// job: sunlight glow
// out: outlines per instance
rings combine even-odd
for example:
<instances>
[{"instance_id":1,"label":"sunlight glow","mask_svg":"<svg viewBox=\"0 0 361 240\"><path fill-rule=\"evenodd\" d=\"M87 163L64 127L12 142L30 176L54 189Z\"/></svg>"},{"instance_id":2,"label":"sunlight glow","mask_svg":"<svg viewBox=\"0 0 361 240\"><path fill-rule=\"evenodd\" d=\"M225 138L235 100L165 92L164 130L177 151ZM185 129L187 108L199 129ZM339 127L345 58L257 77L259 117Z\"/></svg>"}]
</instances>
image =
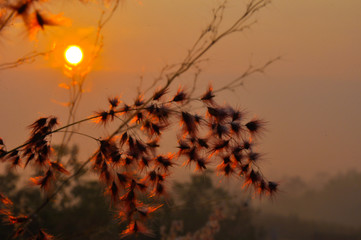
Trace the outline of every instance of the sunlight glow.
<instances>
[{"instance_id":1,"label":"sunlight glow","mask_svg":"<svg viewBox=\"0 0 361 240\"><path fill-rule=\"evenodd\" d=\"M69 64L74 65L74 66L78 64L82 61L83 57L83 55L82 51L79 46L73 45L71 46L69 46L65 51L65 58Z\"/></svg>"}]
</instances>

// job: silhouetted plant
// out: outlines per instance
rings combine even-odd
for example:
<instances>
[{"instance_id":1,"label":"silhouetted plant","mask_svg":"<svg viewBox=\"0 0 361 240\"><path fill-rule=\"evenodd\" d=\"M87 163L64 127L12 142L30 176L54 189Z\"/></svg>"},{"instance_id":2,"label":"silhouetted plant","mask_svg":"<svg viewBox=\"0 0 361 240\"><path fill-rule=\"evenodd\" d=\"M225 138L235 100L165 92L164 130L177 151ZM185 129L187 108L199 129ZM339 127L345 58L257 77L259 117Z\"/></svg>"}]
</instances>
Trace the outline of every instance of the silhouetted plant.
<instances>
[{"instance_id":1,"label":"silhouetted plant","mask_svg":"<svg viewBox=\"0 0 361 240\"><path fill-rule=\"evenodd\" d=\"M185 73L197 68L202 59L209 50L221 40L230 35L250 27L255 13L269 4L269 0L250 0L241 15L230 26L223 26L223 17L226 4L223 3L213 11L213 19L201 34L180 64L165 68L151 87L138 95L132 103L126 103L116 97L108 99L109 107L99 111L85 119L69 121L63 126L59 126L57 117L52 116L40 118L30 125L30 137L25 143L12 149L7 149L5 143L0 138L0 156L3 162L9 163L12 167L29 166L37 170L40 174L32 178L32 182L46 192L46 198L40 206L27 214L17 216L11 209L11 202L5 195L1 195L2 207L1 212L5 220L15 228L12 238L24 234L33 218L69 184L73 179L86 172L86 166L91 165L91 170L97 173L111 200L112 207L118 211L117 215L120 222L127 222L127 228L121 233L122 237L137 233L152 235L145 223L151 213L161 206L142 203L140 196L156 197L165 196L167 179L172 173L171 168L183 162L201 172L213 165L220 175L239 178L248 187L252 186L259 194L274 194L277 190L277 183L267 180L258 166L259 154L254 147L257 137L264 129L264 121L257 119L247 119L243 111L228 105L217 104L216 96L219 92L236 88L242 84L244 79L250 75L263 71L278 58L273 59L258 67L251 66L239 77L217 89L210 87L206 88L203 94L196 95L195 84L190 92L181 87L174 94L172 88L175 81ZM62 133L81 123L92 121L105 127L111 125L116 129L107 137L92 137L91 133L71 132L89 137L98 143L98 149L78 167L70 170L60 158L54 155L51 138L55 134ZM1 24L1 30L7 25L10 18L21 15L27 24L28 18L36 21L37 27L41 29L47 24L51 25L56 22L46 18L34 7L37 1L27 0L14 4L4 5L11 13ZM161 138L166 131L175 129L177 124L181 124L176 134L178 138L178 153L158 153ZM40 228L35 239L52 239L50 235ZM201 106L199 111L192 110L195 105ZM70 110L69 117L75 112ZM34 11L30 15L30 8ZM63 147L61 142L59 150Z\"/></svg>"}]
</instances>

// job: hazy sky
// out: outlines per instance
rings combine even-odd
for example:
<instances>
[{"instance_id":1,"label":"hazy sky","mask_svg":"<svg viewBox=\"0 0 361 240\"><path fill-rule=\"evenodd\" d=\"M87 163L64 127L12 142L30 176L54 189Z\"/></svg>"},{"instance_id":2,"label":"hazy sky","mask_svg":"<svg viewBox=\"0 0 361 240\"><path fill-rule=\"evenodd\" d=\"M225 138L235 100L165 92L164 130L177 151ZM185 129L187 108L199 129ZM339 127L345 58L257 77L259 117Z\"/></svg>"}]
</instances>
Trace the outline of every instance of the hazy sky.
<instances>
[{"instance_id":1,"label":"hazy sky","mask_svg":"<svg viewBox=\"0 0 361 240\"><path fill-rule=\"evenodd\" d=\"M220 102L228 102L247 110L250 117L259 116L267 121L267 131L261 140L259 148L265 155L262 164L265 174L273 179L281 179L285 176L299 175L309 178L322 172L334 174L352 169L361 169L361 0L274 0L272 4L257 14L258 23L248 30L224 40L207 55L208 61L203 64L200 87L204 90L210 81L217 86L240 75L250 64L259 65L274 57L282 56L282 60L275 63L262 75L255 75L248 79L245 86L234 93L226 93L219 97ZM116 13L104 30L104 48L92 72L87 79L87 88L90 92L85 93L79 116L86 116L107 105L107 97L117 95L132 97L140 75L144 75L144 86L153 80L165 64L179 63L211 17L210 11L218 1L202 0L183 1L155 0L132 1L128 0ZM40 116L56 115L65 118L66 109L55 102L67 101L67 92L56 86L66 80L60 66L54 67L62 56L50 56L49 59L39 59L31 64L0 72L0 97L1 115L0 136L12 147L27 138L26 127ZM92 44L94 29L100 13L95 5L70 4L68 0L54 7L50 3L48 8L55 11L63 11L64 15L73 19L73 26L47 30L39 35L39 42L29 42L19 22L15 27L19 31L2 34L0 46L0 62L11 61L35 49L48 50L56 39L57 44L82 38L81 44ZM229 0L225 23L229 23L241 11L244 1ZM179 85L187 79L180 79Z\"/></svg>"}]
</instances>

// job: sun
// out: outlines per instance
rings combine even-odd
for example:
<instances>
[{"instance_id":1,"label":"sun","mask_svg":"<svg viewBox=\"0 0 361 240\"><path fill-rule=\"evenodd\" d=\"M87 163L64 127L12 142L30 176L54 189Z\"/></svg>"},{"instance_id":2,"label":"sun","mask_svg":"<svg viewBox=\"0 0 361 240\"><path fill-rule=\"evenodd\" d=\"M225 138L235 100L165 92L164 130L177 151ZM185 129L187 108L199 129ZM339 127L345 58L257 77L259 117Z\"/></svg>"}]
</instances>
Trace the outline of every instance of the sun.
<instances>
[{"instance_id":1,"label":"sun","mask_svg":"<svg viewBox=\"0 0 361 240\"><path fill-rule=\"evenodd\" d=\"M78 64L82 61L83 57L83 55L82 51L79 46L74 45L70 45L65 51L65 58L67 62L74 66Z\"/></svg>"}]
</instances>

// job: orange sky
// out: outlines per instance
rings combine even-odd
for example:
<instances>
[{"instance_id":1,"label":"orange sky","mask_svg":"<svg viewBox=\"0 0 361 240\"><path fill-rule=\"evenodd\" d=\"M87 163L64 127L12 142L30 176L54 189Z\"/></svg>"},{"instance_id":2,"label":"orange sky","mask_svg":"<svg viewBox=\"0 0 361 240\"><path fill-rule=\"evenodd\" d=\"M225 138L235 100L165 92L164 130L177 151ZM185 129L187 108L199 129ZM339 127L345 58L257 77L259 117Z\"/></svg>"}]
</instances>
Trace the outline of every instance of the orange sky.
<instances>
[{"instance_id":1,"label":"orange sky","mask_svg":"<svg viewBox=\"0 0 361 240\"><path fill-rule=\"evenodd\" d=\"M257 115L268 121L267 132L263 137L260 149L265 153L262 165L267 176L280 179L287 175L300 175L309 178L321 172L333 174L355 168L360 170L361 150L361 44L361 0L304 0L300 1L276 0L257 15L258 23L249 30L232 36L219 44L207 56L210 60L204 64L201 79L204 86L211 82L216 86L239 75L250 63L257 65L281 54L282 60L270 67L264 75L255 75L248 80L245 87L234 93L226 93L219 97L220 102L229 102L248 110L250 117ZM164 65L180 62L189 48L209 19L211 9L218 1L202 0L183 1L151 0L136 1L130 0L125 2L104 30L104 47L93 72L88 76L87 89L92 90L85 94L79 116L86 116L107 105L106 100L108 96L119 95L131 98L140 75L145 75L145 84L153 79ZM39 59L35 63L0 72L0 97L1 115L0 136L12 147L27 137L23 130L39 116L58 115L64 118L67 110L52 101L66 101L67 96L65 91L56 86L66 79L60 70L47 60ZM38 42L28 42L20 24L14 26L20 31L5 33L0 45L0 62L11 61L34 49L42 50L50 48L52 41L71 41L77 37L90 36L81 42L86 45L92 43L99 11L95 5L72 4L70 9L68 0L55 6L49 4L49 10L63 11L64 15L73 19L73 26L48 30L44 33L40 33ZM243 1L229 0L226 23L238 14Z\"/></svg>"}]
</instances>

